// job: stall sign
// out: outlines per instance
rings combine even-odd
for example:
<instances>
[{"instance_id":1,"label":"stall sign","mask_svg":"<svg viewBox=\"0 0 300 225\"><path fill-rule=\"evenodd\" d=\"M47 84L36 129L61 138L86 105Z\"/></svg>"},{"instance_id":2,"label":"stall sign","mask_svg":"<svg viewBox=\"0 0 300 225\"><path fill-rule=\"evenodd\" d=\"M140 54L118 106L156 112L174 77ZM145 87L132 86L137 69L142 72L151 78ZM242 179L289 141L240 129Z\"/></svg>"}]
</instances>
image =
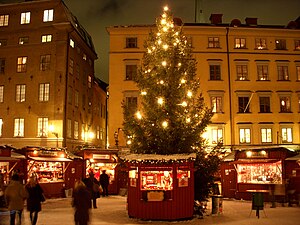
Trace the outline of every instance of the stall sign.
<instances>
[{"instance_id":1,"label":"stall sign","mask_svg":"<svg viewBox=\"0 0 300 225\"><path fill-rule=\"evenodd\" d=\"M110 155L108 154L93 154L93 159L106 159L104 160L110 159Z\"/></svg>"}]
</instances>

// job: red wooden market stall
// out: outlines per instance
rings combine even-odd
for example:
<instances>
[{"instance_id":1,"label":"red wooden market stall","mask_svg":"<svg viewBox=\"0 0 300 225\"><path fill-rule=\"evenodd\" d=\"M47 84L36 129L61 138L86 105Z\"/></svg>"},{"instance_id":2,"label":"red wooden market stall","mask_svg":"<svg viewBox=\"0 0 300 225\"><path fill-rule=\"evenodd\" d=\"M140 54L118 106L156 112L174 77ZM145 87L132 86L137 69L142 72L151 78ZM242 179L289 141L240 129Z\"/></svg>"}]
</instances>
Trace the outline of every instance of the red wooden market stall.
<instances>
[{"instance_id":1,"label":"red wooden market stall","mask_svg":"<svg viewBox=\"0 0 300 225\"><path fill-rule=\"evenodd\" d=\"M266 190L265 196L267 200L271 200L271 196L276 191L278 195L285 195L286 191L288 175L287 177L286 163L285 159L296 155L295 152L283 147L271 147L269 148L252 148L234 151L232 154L225 158L221 164L222 188L222 195L225 197L250 200L251 198L251 194L248 190Z\"/></svg>"},{"instance_id":2,"label":"red wooden market stall","mask_svg":"<svg viewBox=\"0 0 300 225\"><path fill-rule=\"evenodd\" d=\"M78 152L77 150L77 155L82 157L83 159L83 176L86 178L91 171L95 174L95 178L98 180L103 170L106 170L106 174L110 175L109 176L109 184L108 188L109 194L118 194L119 190L118 183L118 171L117 167L118 163L118 150L112 149L102 149L94 147L81 147Z\"/></svg>"},{"instance_id":3,"label":"red wooden market stall","mask_svg":"<svg viewBox=\"0 0 300 225\"><path fill-rule=\"evenodd\" d=\"M128 199L128 214L130 217L150 220L170 220L187 219L193 217L194 191L194 162L195 156L170 155L129 155L124 157L128 164L129 172Z\"/></svg>"}]
</instances>

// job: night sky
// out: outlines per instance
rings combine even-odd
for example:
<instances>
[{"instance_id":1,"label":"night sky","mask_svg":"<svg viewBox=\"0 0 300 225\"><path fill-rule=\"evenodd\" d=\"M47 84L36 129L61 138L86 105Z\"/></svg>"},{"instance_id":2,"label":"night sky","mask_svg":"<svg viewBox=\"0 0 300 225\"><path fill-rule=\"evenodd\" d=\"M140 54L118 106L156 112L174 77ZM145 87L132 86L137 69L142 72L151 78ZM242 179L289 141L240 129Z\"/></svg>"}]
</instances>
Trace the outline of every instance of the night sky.
<instances>
[{"instance_id":1,"label":"night sky","mask_svg":"<svg viewBox=\"0 0 300 225\"><path fill-rule=\"evenodd\" d=\"M92 37L98 55L98 59L95 63L95 75L105 82L108 82L108 58L109 48L108 35L105 28L109 26L122 25L155 24L155 20L162 12L163 6L168 5L172 11L174 16L181 18L184 23L195 22L195 0L64 0L67 6L89 33ZM213 13L219 13L223 14L223 23L230 23L232 19L236 18L245 24L245 17L252 17L258 18L258 24L269 25L287 25L289 21L296 20L300 15L300 0L202 0L203 6L203 14L204 22L209 22L209 16ZM0 0L0 3L9 2L13 2L13 0Z\"/></svg>"}]
</instances>

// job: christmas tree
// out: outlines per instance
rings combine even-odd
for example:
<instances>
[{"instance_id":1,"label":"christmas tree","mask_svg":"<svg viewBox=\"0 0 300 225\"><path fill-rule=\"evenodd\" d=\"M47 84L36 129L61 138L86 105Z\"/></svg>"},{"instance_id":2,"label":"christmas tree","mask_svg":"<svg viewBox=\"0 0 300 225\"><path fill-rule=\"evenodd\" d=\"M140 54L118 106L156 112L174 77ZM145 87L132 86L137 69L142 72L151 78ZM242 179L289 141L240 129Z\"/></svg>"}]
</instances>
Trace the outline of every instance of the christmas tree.
<instances>
[{"instance_id":1,"label":"christmas tree","mask_svg":"<svg viewBox=\"0 0 300 225\"><path fill-rule=\"evenodd\" d=\"M192 49L191 44L183 33L181 24L175 23L172 14L169 9L165 7L162 15L156 19L156 27L155 31L151 31L147 40L144 45L145 49L141 65L134 79L140 92L138 107L134 109L123 103L124 113L124 119L123 128L126 135L131 138L131 143L130 148L133 153L154 154L176 154L197 152L203 144L202 134L209 123L213 114L209 108L204 104L204 99L201 93L199 81L196 77L196 62L192 55Z\"/></svg>"}]
</instances>

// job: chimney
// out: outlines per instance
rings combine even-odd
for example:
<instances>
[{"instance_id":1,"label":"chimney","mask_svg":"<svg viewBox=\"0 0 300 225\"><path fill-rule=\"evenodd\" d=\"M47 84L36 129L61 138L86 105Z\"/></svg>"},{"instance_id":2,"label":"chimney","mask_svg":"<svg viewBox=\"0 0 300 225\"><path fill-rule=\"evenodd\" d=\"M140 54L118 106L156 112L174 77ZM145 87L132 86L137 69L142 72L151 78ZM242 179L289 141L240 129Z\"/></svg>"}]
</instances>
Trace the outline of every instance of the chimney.
<instances>
[{"instance_id":1,"label":"chimney","mask_svg":"<svg viewBox=\"0 0 300 225\"><path fill-rule=\"evenodd\" d=\"M209 18L211 22L211 24L222 24L222 18L223 14L211 14L210 18Z\"/></svg>"},{"instance_id":2,"label":"chimney","mask_svg":"<svg viewBox=\"0 0 300 225\"><path fill-rule=\"evenodd\" d=\"M257 18L250 18L248 17L245 19L246 25L251 26L257 26Z\"/></svg>"}]
</instances>

